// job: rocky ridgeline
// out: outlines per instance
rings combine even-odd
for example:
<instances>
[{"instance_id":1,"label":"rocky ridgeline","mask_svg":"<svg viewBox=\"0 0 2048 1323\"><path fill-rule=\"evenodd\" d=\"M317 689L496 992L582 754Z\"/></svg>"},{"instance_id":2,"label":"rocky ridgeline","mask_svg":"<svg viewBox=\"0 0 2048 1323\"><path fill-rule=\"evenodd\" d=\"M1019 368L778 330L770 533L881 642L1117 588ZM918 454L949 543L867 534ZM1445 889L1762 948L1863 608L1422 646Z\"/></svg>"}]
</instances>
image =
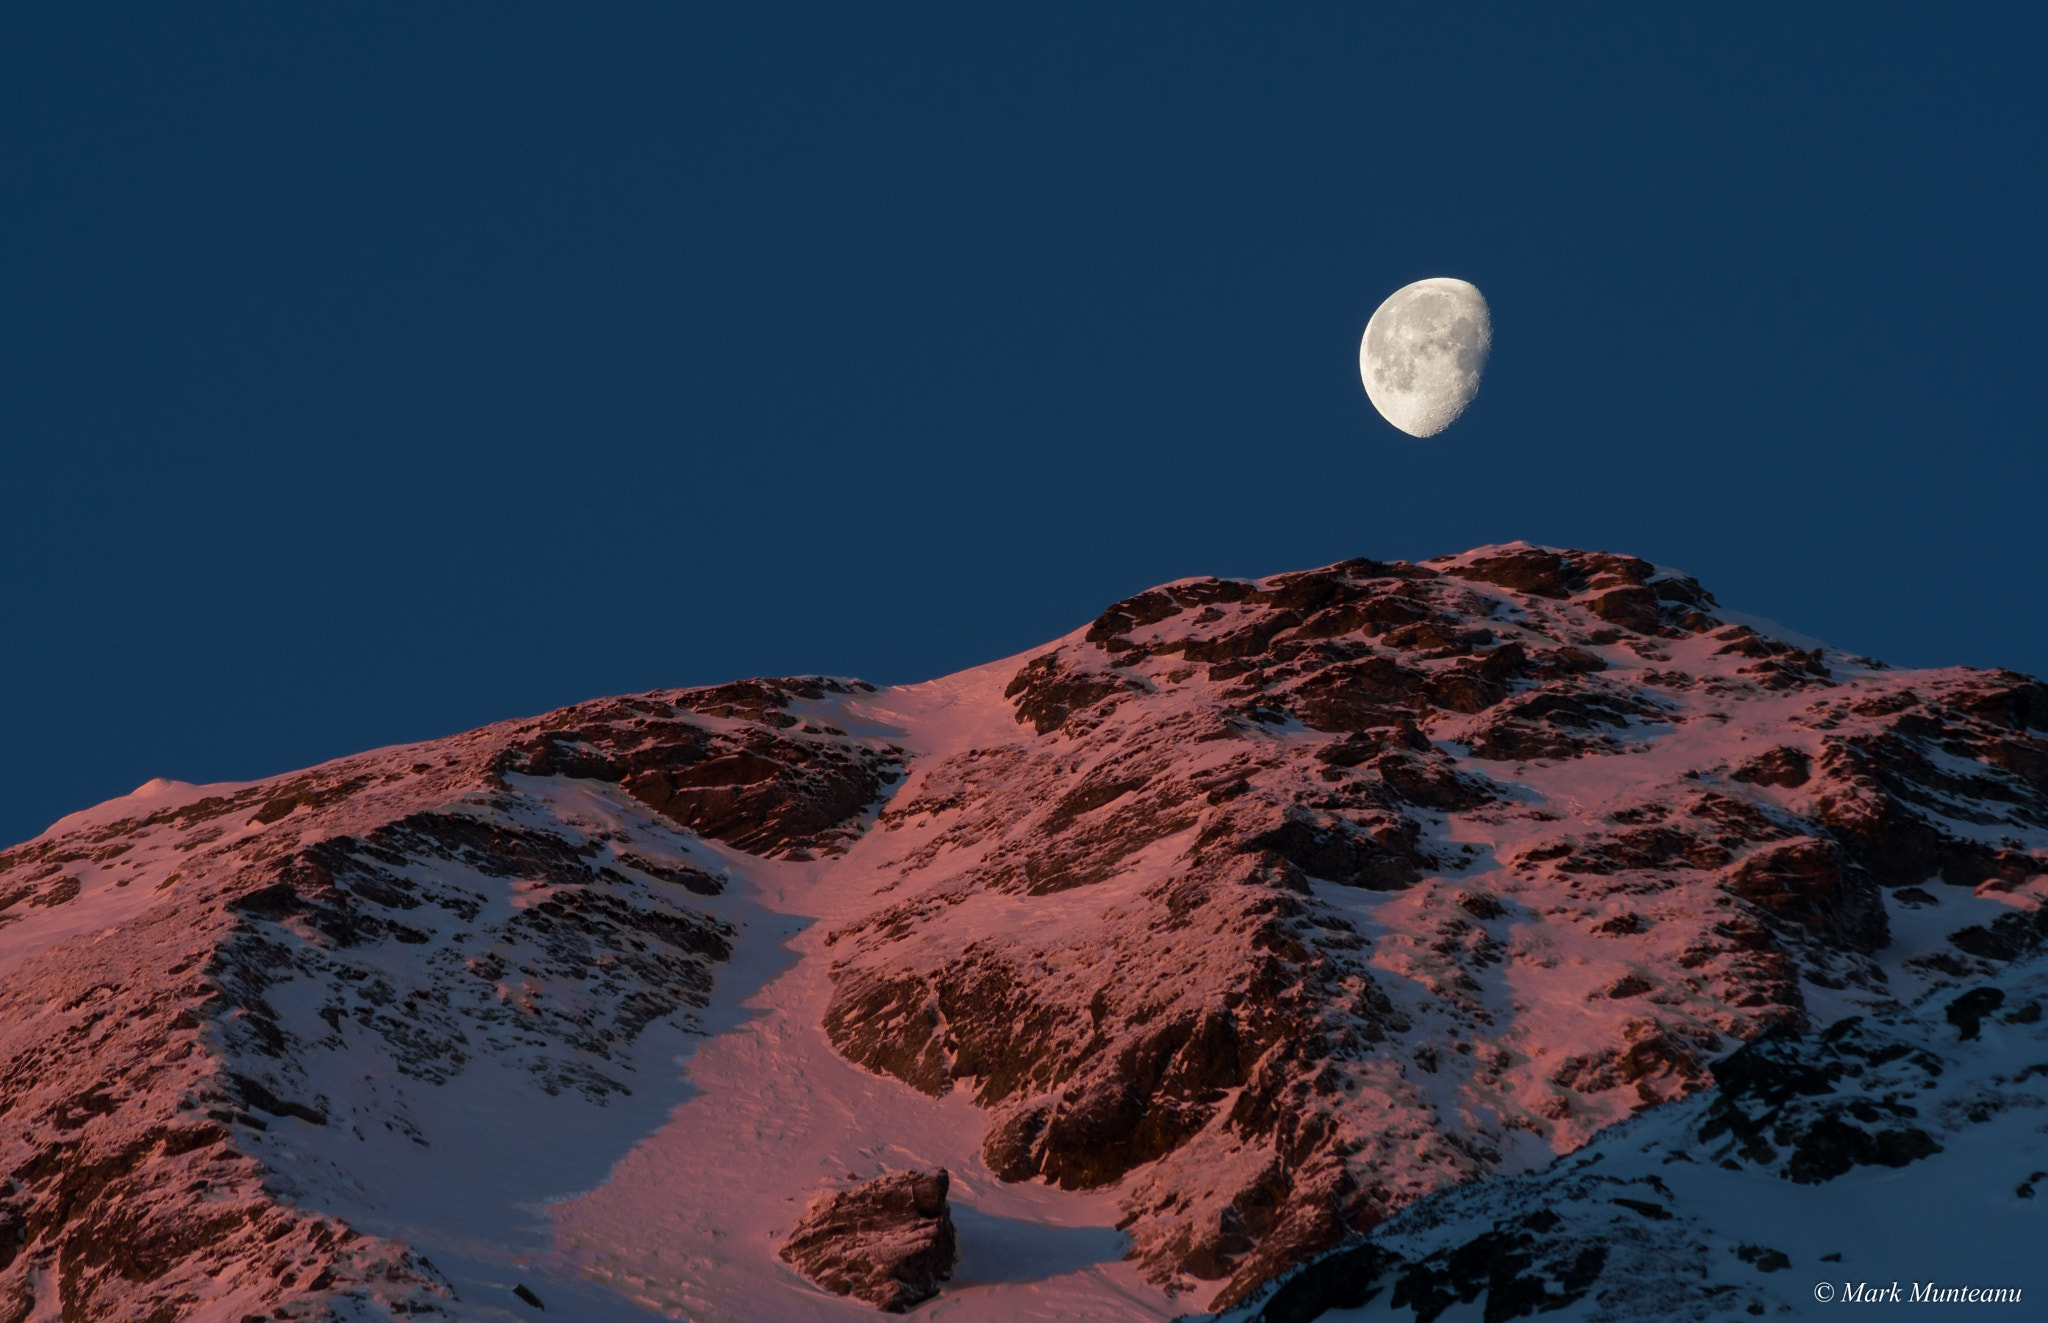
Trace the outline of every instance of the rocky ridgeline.
<instances>
[{"instance_id":1,"label":"rocky ridgeline","mask_svg":"<svg viewBox=\"0 0 2048 1323\"><path fill-rule=\"evenodd\" d=\"M368 1237L301 1207L303 1175L260 1159L270 1129L299 1124L400 1145L429 1143L413 1112L419 1098L485 1059L519 1068L538 1093L604 1098L631 1091L634 1041L651 1022L701 1008L736 934L701 906L725 881L689 855L693 835L731 842L763 855L802 859L840 851L900 768L895 752L788 716L790 704L844 684L799 679L582 704L543 718L343 760L306 773L125 817L117 800L90 822L0 854L0 939L25 952L0 991L0 1320L242 1318L437 1312L453 1295L434 1267L400 1243ZM640 834L600 829L538 791L564 777L619 784L649 809ZM355 1086L365 1060L379 1061L397 1088Z\"/></svg>"},{"instance_id":2,"label":"rocky ridgeline","mask_svg":"<svg viewBox=\"0 0 2048 1323\"><path fill-rule=\"evenodd\" d=\"M886 740L831 724L870 689L812 678L609 699L235 789L116 800L0 857L0 1320L320 1317L460 1311L450 1280L409 1245L360 1233L324 1206L370 1159L441 1142L426 1116L487 1067L536 1098L612 1107L633 1093L651 1026L691 1025L744 936L721 913L735 852L877 884L870 910L830 933L829 1038L849 1059L937 1098L963 1087L989 1112L983 1158L1002 1179L1117 1190L1136 1261L1190 1307L1263 1309L1275 1321L1388 1289L1427 1316L1488 1291L1491 1318L1612 1292L1626 1318L1664 1255L1690 1310L1764 1302L1769 1292L1725 1279L1719 1248L1757 1275L1780 1249L1712 1235L1618 1147L1603 1170L1551 1159L1666 1124L1665 1159L1823 1182L1872 1166L1916 1171L2029 1078L2005 1059L1963 1057L2039 1021L2027 960L2048 935L2048 687L2008 671L1900 671L1728 622L1698 583L1633 558L1511 545L1417 564L1359 561L1256 581L1192 579L1139 594L1018 667L980 747L913 759L903 747L958 748L934 728ZM908 1172L826 1198L786 1243L811 1278L888 1308L937 1289L952 1264L951 1224ZM337 1137L318 1171L277 1137ZM864 1200L889 1204L901 1225L869 1237Z\"/></svg>"},{"instance_id":3,"label":"rocky ridgeline","mask_svg":"<svg viewBox=\"0 0 2048 1323\"><path fill-rule=\"evenodd\" d=\"M1981 980L2041 942L2040 878L2048 863L2048 688L2019 674L1962 670L1904 673L1725 623L1699 584L1636 559L1515 546L1417 564L1358 561L1259 581L1187 580L1115 604L1089 630L1028 661L1009 685L1021 736L916 770L879 825L899 837L900 900L834 933L836 993L826 1027L848 1057L940 1096L964 1080L992 1115L984 1157L1004 1179L1120 1187L1135 1254L1153 1280L1221 1308L1437 1190L1569 1152L1635 1111L1710 1086L1714 1059L1771 1031L1801 1031L1851 1012L1891 1012L1939 989ZM1893 944L1897 916L1945 925L1932 943ZM1910 1150L1879 1130L1870 1140L1893 1156Z\"/></svg>"}]
</instances>

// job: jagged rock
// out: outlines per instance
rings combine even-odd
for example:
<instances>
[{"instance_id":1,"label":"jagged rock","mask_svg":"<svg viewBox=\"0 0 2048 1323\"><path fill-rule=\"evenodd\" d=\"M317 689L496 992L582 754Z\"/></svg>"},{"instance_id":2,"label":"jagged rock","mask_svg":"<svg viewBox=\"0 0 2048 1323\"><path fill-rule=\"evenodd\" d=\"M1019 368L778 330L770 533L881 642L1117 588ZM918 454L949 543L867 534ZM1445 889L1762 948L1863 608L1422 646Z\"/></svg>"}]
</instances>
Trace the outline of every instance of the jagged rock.
<instances>
[{"instance_id":1,"label":"jagged rock","mask_svg":"<svg viewBox=\"0 0 2048 1323\"><path fill-rule=\"evenodd\" d=\"M873 686L809 676L798 680L750 681L703 690L577 705L531 724L531 733L496 753L493 771L593 779L617 783L661 814L701 834L767 857L839 852L851 835L846 827L897 777L901 751L840 738L841 733L811 727L781 709L790 703ZM736 730L715 728L681 715L685 712L750 723Z\"/></svg>"},{"instance_id":2,"label":"jagged rock","mask_svg":"<svg viewBox=\"0 0 2048 1323\"><path fill-rule=\"evenodd\" d=\"M1044 1178L1073 1189L1124 1181L1135 1254L1152 1280L1186 1291L1219 1281L1212 1304L1229 1305L1305 1256L1387 1216L1418 1193L1486 1171L1506 1133L1481 1137L1425 1100L1389 1059L1456 1076L1521 1128L1563 1148L1627 1113L1709 1086L1711 1056L1774 1025L1806 1024L1805 983L1886 998L1874 959L1889 937L1883 887L1945 879L2024 887L2048 858L2032 681L1988 672L1886 673L1721 624L1699 584L1629 557L1512 547L1406 566L1358 562L1252 582L1186 580L1117 603L1075 641L1037 656L1009 682L1020 742L913 772L912 801L883 815L885 834L919 824L899 874L930 899L897 902L833 932L835 993L825 1026L841 1052L938 1097L965 1081L992 1115L983 1157L1004 1179ZM1506 978L1550 977L1548 949L1584 935L1613 963L1571 995L1606 1018L1587 1044L1536 1067L1518 1059L1501 1027L1524 1012ZM1544 829L1545 764L1623 756L1655 745L1698 749L1701 771L1654 784L1621 768L1608 776L1630 790ZM2038 941L2032 911L1957 931L1960 956L2010 960ZM1045 916L1025 941L965 921L977 895L1013 896ZM1400 896L1361 927L1342 906L1347 887ZM1721 723L1773 703L1763 750ZM1964 777L1952 760L1967 747L1981 770ZM1503 840L1492 857L1457 840ZM1107 919L1092 892L1117 892Z\"/></svg>"},{"instance_id":3,"label":"jagged rock","mask_svg":"<svg viewBox=\"0 0 2048 1323\"><path fill-rule=\"evenodd\" d=\"M1829 842L1803 837L1771 845L1750 855L1728 872L1727 890L1773 915L1823 931L1847 949L1872 953L1887 944L1888 932L1883 903L1874 886L1862 875L1845 871L1837 851Z\"/></svg>"},{"instance_id":4,"label":"jagged rock","mask_svg":"<svg viewBox=\"0 0 2048 1323\"><path fill-rule=\"evenodd\" d=\"M1078 670L1055 653L1039 657L1022 669L1006 690L1004 696L1017 699L1020 719L1030 720L1041 735L1060 729L1074 712L1085 709L1132 687L1127 679L1102 672Z\"/></svg>"},{"instance_id":5,"label":"jagged rock","mask_svg":"<svg viewBox=\"0 0 2048 1323\"><path fill-rule=\"evenodd\" d=\"M1791 746L1779 746L1748 760L1732 774L1730 779L1764 785L1795 789L1806 784L1810 777L1812 761L1804 751Z\"/></svg>"},{"instance_id":6,"label":"jagged rock","mask_svg":"<svg viewBox=\"0 0 2048 1323\"><path fill-rule=\"evenodd\" d=\"M958 1255L957 1236L947 1201L949 1175L943 1168L931 1171L905 1171L884 1176L816 1198L781 1248L780 1257L821 1287L837 1295L850 1295L886 1312L902 1313L935 1295L952 1276Z\"/></svg>"}]
</instances>

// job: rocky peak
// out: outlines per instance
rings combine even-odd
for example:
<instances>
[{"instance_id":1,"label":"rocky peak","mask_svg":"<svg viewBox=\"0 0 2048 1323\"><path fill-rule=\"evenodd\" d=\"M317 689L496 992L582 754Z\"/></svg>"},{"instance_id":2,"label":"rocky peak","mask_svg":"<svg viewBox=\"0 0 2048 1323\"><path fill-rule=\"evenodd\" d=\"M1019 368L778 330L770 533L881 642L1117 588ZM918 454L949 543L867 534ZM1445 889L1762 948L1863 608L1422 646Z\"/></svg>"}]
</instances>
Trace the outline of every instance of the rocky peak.
<instances>
[{"instance_id":1,"label":"rocky peak","mask_svg":"<svg viewBox=\"0 0 2048 1323\"><path fill-rule=\"evenodd\" d=\"M461 1311L479 1286L419 1254L395 1214L382 1237L356 1228L411 1168L456 1161L474 1101L568 1117L595 1136L618 1109L673 1104L653 1083L741 964L770 959L779 940L739 899L800 878L819 896L815 1027L898 1098L969 1099L987 1115L980 1145L946 1161L955 1177L1114 1193L1138 1268L1185 1308L1349 1298L1332 1250L1440 1310L1498 1276L1533 1310L1594 1289L1612 1262L1586 1220L1655 1184L1543 1186L1585 1214L1526 1226L1544 1169L1638 1114L1689 1106L1733 1161L1788 1174L1935 1160L1948 1131L1901 1122L1842 1065L1944 1032L2028 1025L2015 974L2048 936L2048 686L2008 671L1898 671L1739 619L1690 578L1631 557L1509 544L1414 564L1360 560L1257 580L1187 579L1142 592L944 702L815 675L608 699L238 787L148 787L0 855L0 1315L163 1318ZM865 1247L831 1270L855 1292L938 1289L952 1259L914 1171L883 1171L872 1198L913 1204L907 1277ZM1380 1241L1500 1182L1523 1182L1482 1242ZM1826 1106L1773 1092L1803 1069L1842 1096ZM844 1240L821 1204L811 1277ZM748 1254L791 1283L767 1235ZM810 1189L758 1191L776 1209Z\"/></svg>"},{"instance_id":2,"label":"rocky peak","mask_svg":"<svg viewBox=\"0 0 2048 1323\"><path fill-rule=\"evenodd\" d=\"M1087 629L1026 661L1006 688L1021 738L919 769L880 821L907 897L834 934L838 993L826 1023L843 1052L936 1095L964 1081L993 1115L984 1154L992 1171L1081 1189L1119 1182L1136 1253L1160 1283L1228 1306L1288 1266L1439 1188L1571 1150L1630 1113L1710 1085L1709 1061L1774 1026L1800 1029L1845 1007L1893 1006L2030 948L2048 846L2040 683L2004 672L1899 672L1725 622L1699 583L1632 557L1511 545L1415 564L1357 561L1259 580L1184 579L1113 604ZM1888 960L1891 915L1918 902L1929 879L2011 910L1902 960ZM1029 922L986 920L993 896Z\"/></svg>"}]
</instances>

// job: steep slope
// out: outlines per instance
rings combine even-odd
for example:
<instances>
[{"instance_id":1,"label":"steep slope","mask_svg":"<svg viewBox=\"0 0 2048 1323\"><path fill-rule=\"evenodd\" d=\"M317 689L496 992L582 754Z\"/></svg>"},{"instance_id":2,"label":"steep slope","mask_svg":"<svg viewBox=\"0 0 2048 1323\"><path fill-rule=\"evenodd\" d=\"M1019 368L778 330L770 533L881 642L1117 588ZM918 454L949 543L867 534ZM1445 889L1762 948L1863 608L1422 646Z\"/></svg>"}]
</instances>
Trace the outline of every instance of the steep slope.
<instances>
[{"instance_id":1,"label":"steep slope","mask_svg":"<svg viewBox=\"0 0 2048 1323\"><path fill-rule=\"evenodd\" d=\"M2023 1252L2048 1228L2039 1193L2048 1181L2048 1140L2041 1123L2048 1106L2048 974L2038 960L2009 967L1965 992L1877 1018L1848 1017L1812 1035L1777 1028L1713 1065L1716 1086L1607 1131L1569 1158L1540 1173L1476 1182L1415 1203L1364 1238L1295 1272L1244 1316L1266 1323L1406 1317L1429 1323L1455 1306L1483 1301L1484 1317L1501 1321L1536 1314L1589 1321L1819 1314L1901 1286L1902 1304L2027 1303L2042 1292L2035 1258Z\"/></svg>"},{"instance_id":2,"label":"steep slope","mask_svg":"<svg viewBox=\"0 0 2048 1323\"><path fill-rule=\"evenodd\" d=\"M1699 1139L1734 1062L1894 1034L1927 1052L1956 997L2018 988L2042 939L2048 821L2048 688L2007 671L1901 672L1739 623L1692 580L1632 558L1511 545L1418 564L1358 562L1255 581L1191 579L1140 594L1048 648L946 680L889 690L813 677L611 699L241 787L149 786L0 856L0 1318L531 1317L538 1282L552 1317L835 1318L860 1309L803 1284L777 1253L811 1201L893 1172L947 1168L963 1263L948 1300L982 1318L1119 1317L1255 1305L1302 1318L1391 1273L1451 1300L1472 1285L1443 1259L1541 1196L1613 1208L1550 1165L1643 1110L1711 1158L1783 1172L1813 1128L1745 1120ZM1608 1291L1581 1219L1539 1249L1548 1290ZM1837 1145L1925 1165L1949 1131L1863 1119ZM628 1297L566 1298L579 1273Z\"/></svg>"},{"instance_id":3,"label":"steep slope","mask_svg":"<svg viewBox=\"0 0 2048 1323\"><path fill-rule=\"evenodd\" d=\"M419 1205L422 1187L494 1192L493 1161L548 1162L525 1148L524 1115L545 1114L562 1144L630 1096L644 1063L635 1047L651 1024L684 1032L734 950L735 926L718 912L727 867L704 838L783 858L834 852L899 769L890 750L809 726L786 710L845 685L818 680L743 685L590 704L433 743L365 754L295 776L212 794L154 784L0 855L0 1168L12 1176L0 1205L0 1316L143 1320L429 1314L457 1302L449 1279L398 1239L363 1235L333 1213ZM571 791L576 784L616 784L643 812L623 816Z\"/></svg>"},{"instance_id":4,"label":"steep slope","mask_svg":"<svg viewBox=\"0 0 2048 1323\"><path fill-rule=\"evenodd\" d=\"M1010 685L1019 735L916 770L861 851L887 849L892 902L831 935L836 991L825 1024L846 1055L937 1096L964 1081L993 1114L984 1158L999 1175L1085 1189L1117 1183L1135 1253L1155 1282L1225 1308L1291 1265L1436 1189L1566 1153L1635 1111L1707 1085L1710 1059L1769 1029L1900 1007L1929 989L1981 977L2039 940L2032 909L2048 859L2048 694L2025 676L1957 670L1905 674L1724 623L1698 584L1634 559L1511 546L1415 565L1358 562L1255 582L1190 580L1138 595L1022 667ZM1946 928L1901 962L1873 958L1924 917Z\"/></svg>"}]
</instances>

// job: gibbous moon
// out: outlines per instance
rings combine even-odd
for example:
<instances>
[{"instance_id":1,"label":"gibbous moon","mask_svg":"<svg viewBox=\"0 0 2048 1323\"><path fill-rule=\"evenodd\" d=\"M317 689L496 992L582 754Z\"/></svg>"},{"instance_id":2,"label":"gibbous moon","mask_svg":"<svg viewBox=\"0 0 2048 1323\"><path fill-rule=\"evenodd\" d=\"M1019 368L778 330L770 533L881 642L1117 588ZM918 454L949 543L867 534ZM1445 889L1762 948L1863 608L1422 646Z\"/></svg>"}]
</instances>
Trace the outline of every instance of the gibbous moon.
<instances>
[{"instance_id":1,"label":"gibbous moon","mask_svg":"<svg viewBox=\"0 0 2048 1323\"><path fill-rule=\"evenodd\" d=\"M1399 430L1419 438L1435 436L1453 423L1476 395L1490 350L1491 330L1489 307L1476 286L1456 278L1430 278L1405 286L1383 301L1368 323L1360 347L1360 371L1368 397L1383 417Z\"/></svg>"}]
</instances>

